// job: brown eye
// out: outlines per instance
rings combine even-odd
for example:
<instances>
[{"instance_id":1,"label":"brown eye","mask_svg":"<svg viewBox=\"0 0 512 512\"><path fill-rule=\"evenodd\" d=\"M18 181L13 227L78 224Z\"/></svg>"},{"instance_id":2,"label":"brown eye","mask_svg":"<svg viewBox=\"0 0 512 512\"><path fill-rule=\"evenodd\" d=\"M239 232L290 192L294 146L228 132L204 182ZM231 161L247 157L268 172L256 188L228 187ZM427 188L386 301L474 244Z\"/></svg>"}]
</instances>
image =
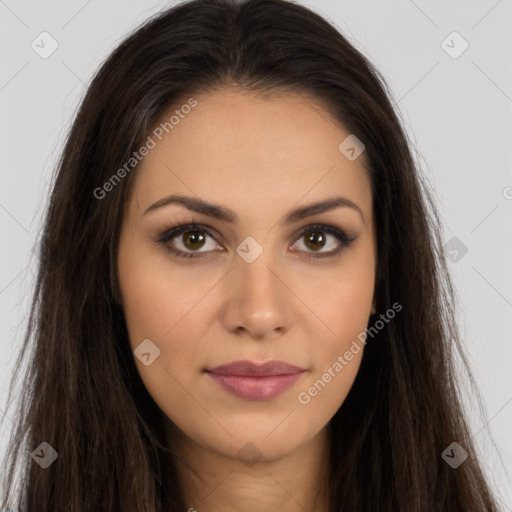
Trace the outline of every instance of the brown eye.
<instances>
[{"instance_id":1,"label":"brown eye","mask_svg":"<svg viewBox=\"0 0 512 512\"><path fill-rule=\"evenodd\" d=\"M205 227L194 224L188 224L169 229L157 239L157 243L164 245L167 250L180 257L189 258L200 257L205 253L219 248L218 243L215 243L214 235ZM210 242L210 247L208 247L208 237L214 242ZM206 248L205 250L200 250Z\"/></svg>"},{"instance_id":2,"label":"brown eye","mask_svg":"<svg viewBox=\"0 0 512 512\"><path fill-rule=\"evenodd\" d=\"M212 232L205 226L194 223L175 227L168 230L155 240L170 252L179 257L188 258L195 258L219 249L224 250L217 242ZM336 256L344 247L348 247L356 238L349 239L343 231L333 227L320 224L306 227L299 236L294 246L293 252L301 253L302 258L324 258ZM208 248L208 238L212 240ZM326 251L322 250L327 247Z\"/></svg>"},{"instance_id":3,"label":"brown eye","mask_svg":"<svg viewBox=\"0 0 512 512\"><path fill-rule=\"evenodd\" d=\"M349 239L344 232L334 227L323 225L309 226L302 231L295 245L294 251L304 253L304 258L314 258L333 257L340 253L343 248L349 246L356 238ZM299 246L302 245L298 242L302 242L304 249ZM327 250L321 250L327 247Z\"/></svg>"},{"instance_id":4,"label":"brown eye","mask_svg":"<svg viewBox=\"0 0 512 512\"><path fill-rule=\"evenodd\" d=\"M311 231L309 235L304 235L306 239L306 245L310 248L314 250L318 250L324 247L326 242L326 237L319 231Z\"/></svg>"},{"instance_id":5,"label":"brown eye","mask_svg":"<svg viewBox=\"0 0 512 512\"><path fill-rule=\"evenodd\" d=\"M187 231L181 235L182 237L182 242L188 249L195 250L202 248L205 242L205 237L203 233L199 231Z\"/></svg>"}]
</instances>

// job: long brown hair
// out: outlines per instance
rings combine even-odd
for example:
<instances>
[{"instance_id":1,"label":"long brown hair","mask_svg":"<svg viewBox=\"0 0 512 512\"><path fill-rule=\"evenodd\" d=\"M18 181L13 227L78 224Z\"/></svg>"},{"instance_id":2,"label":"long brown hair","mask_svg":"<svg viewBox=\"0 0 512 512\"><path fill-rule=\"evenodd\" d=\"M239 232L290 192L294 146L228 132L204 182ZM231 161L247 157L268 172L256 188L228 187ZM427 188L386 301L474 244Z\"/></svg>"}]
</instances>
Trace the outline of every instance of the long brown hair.
<instances>
[{"instance_id":1,"label":"long brown hair","mask_svg":"<svg viewBox=\"0 0 512 512\"><path fill-rule=\"evenodd\" d=\"M378 313L388 310L397 301L404 309L368 342L358 374L347 398L331 420L330 510L381 512L498 511L484 476L464 416L454 362L457 353L467 368L455 322L454 295L441 244L441 225L426 183L413 159L411 146L395 110L387 84L370 62L331 24L307 8L285 0L191 0L156 15L126 38L111 54L94 77L81 104L60 159L46 213L34 297L18 367L30 355L22 383L22 393L5 469L8 474L4 505L13 505L15 475L19 473L28 510L89 512L93 510L150 512L186 510L172 457L165 445L159 410L142 383L133 360L123 314L117 296L116 256L125 203L136 167L113 186L105 198L96 193L147 139L148 133L166 109L184 95L195 95L229 85L256 92L285 90L315 99L364 143L372 189L378 247L376 294ZM45 441L58 453L58 459L45 470L28 456ZM451 467L440 455L454 440L470 455L458 468ZM9 393L9 403L18 377L14 376Z\"/></svg>"}]
</instances>

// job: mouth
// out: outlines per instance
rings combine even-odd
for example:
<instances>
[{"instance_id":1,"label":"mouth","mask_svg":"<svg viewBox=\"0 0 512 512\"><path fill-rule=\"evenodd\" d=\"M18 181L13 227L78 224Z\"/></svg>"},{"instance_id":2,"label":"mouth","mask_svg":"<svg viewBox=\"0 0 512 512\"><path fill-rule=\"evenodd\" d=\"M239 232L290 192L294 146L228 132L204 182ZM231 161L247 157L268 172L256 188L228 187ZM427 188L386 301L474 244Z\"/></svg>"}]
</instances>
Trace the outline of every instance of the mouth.
<instances>
[{"instance_id":1,"label":"mouth","mask_svg":"<svg viewBox=\"0 0 512 512\"><path fill-rule=\"evenodd\" d=\"M224 389L241 398L249 400L261 400L273 398L279 395L291 387L300 377L306 370L290 364L280 361L271 361L262 364L250 361L238 361L206 370L204 372L208 375Z\"/></svg>"}]
</instances>

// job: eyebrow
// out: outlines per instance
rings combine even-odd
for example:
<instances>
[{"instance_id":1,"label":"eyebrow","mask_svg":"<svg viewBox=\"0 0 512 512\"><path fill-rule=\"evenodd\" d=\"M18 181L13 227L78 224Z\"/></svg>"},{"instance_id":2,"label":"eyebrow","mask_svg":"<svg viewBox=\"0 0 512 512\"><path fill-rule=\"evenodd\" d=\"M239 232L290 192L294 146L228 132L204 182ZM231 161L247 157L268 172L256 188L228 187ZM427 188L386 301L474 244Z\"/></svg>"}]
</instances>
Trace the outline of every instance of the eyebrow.
<instances>
[{"instance_id":1,"label":"eyebrow","mask_svg":"<svg viewBox=\"0 0 512 512\"><path fill-rule=\"evenodd\" d=\"M222 206L210 203L195 197L174 194L163 198L150 205L145 211L143 215L155 210L171 204L180 204L192 211L212 217L222 221L233 223L239 220L238 215L233 211ZM325 212L340 207L348 207L358 212L364 222L364 217L361 210L357 204L347 198L338 196L295 209L287 214L282 222L286 224L290 224L311 216Z\"/></svg>"}]
</instances>

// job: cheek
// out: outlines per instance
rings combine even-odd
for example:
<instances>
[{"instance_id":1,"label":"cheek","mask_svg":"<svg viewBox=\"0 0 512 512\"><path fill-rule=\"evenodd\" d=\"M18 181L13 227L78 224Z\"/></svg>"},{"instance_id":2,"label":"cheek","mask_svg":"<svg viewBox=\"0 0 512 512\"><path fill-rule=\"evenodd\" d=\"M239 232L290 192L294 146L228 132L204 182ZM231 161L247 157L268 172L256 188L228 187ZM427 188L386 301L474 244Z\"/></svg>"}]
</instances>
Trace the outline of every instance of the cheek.
<instances>
[{"instance_id":1,"label":"cheek","mask_svg":"<svg viewBox=\"0 0 512 512\"><path fill-rule=\"evenodd\" d=\"M337 341L329 344L339 349L343 349L351 340L359 335L367 326L373 295L373 280L359 279L353 278L339 284L337 288L332 290L330 295L331 301L326 301L324 310L326 317Z\"/></svg>"},{"instance_id":2,"label":"cheek","mask_svg":"<svg viewBox=\"0 0 512 512\"><path fill-rule=\"evenodd\" d=\"M336 279L322 281L323 287L310 290L307 300L307 304L313 304L315 315L309 314L309 323L317 326L317 336L311 336L314 361L314 368L303 386L299 390L297 401L308 410L311 417L330 418L342 404L352 387L360 366L365 345L364 336L368 323L374 288L373 259L354 261L339 272Z\"/></svg>"},{"instance_id":3,"label":"cheek","mask_svg":"<svg viewBox=\"0 0 512 512\"><path fill-rule=\"evenodd\" d=\"M195 339L194 333L201 324L197 322L197 307L210 285L203 279L196 279L188 273L176 269L172 271L168 257L163 250L159 253L144 248L143 244L127 241L120 251L118 267L121 297L130 339L133 348L145 338L152 339L157 345L168 346L182 331L187 330L190 339Z\"/></svg>"},{"instance_id":4,"label":"cheek","mask_svg":"<svg viewBox=\"0 0 512 512\"><path fill-rule=\"evenodd\" d=\"M203 362L201 341L205 336L205 332L212 323L215 305L214 288L220 278L216 273L199 273L192 267L185 269L170 264L169 257L164 250L160 251L145 248L143 243L134 241L127 237L124 244L120 246L118 265L120 291L132 352L145 338L150 340L160 349L160 354L150 366L145 366L135 357L135 362L144 381L151 380L153 389L158 382L155 369L162 371L167 375L158 378L165 380L167 389L169 376L166 370L182 382L192 378Z\"/></svg>"},{"instance_id":5,"label":"cheek","mask_svg":"<svg viewBox=\"0 0 512 512\"><path fill-rule=\"evenodd\" d=\"M359 370L364 350L364 335L368 322L368 309L370 308L371 294L365 293L359 287L345 289L335 297L332 302L326 303L322 312L325 323L329 325L330 331L324 330L325 334L316 338L314 351L314 364L311 373L300 388L296 397L297 401L304 409L304 413L310 418L317 418L313 421L319 424L329 421L343 403L353 384Z\"/></svg>"},{"instance_id":6,"label":"cheek","mask_svg":"<svg viewBox=\"0 0 512 512\"><path fill-rule=\"evenodd\" d=\"M180 419L188 422L189 415L186 411L192 410L189 390L193 390L200 375L199 364L202 360L200 341L206 324L205 320L207 301L201 302L201 298L208 290L209 286L186 286L190 281L176 272L171 274L168 269L165 273L160 265L132 265L128 273L122 274L123 268L128 269L129 261L125 260L120 267L120 286L130 345L138 372L148 392L166 416L176 421ZM137 357L138 348L143 341L150 339L158 355L147 365ZM174 417L179 410L178 418Z\"/></svg>"},{"instance_id":7,"label":"cheek","mask_svg":"<svg viewBox=\"0 0 512 512\"><path fill-rule=\"evenodd\" d=\"M180 284L175 282L165 287L166 281L158 280L156 274L150 279L146 278L138 280L135 275L131 285L126 288L127 298L125 305L125 313L132 352L137 350L137 346L144 340L148 339L158 347L159 355L150 366L146 366L136 356L134 359L140 375L148 391L159 405L171 403L180 404L182 386L188 389L194 385L194 379L200 375L200 365L204 360L201 343L208 321L208 300L200 300L208 288L186 293L180 292Z\"/></svg>"},{"instance_id":8,"label":"cheek","mask_svg":"<svg viewBox=\"0 0 512 512\"><path fill-rule=\"evenodd\" d=\"M328 364L315 370L298 390L296 400L299 411L313 423L312 430L322 427L333 417L346 398L354 382L360 366L363 350L354 356L350 361L346 361L343 356L344 352L334 351ZM339 357L344 361L345 365L337 359Z\"/></svg>"},{"instance_id":9,"label":"cheek","mask_svg":"<svg viewBox=\"0 0 512 512\"><path fill-rule=\"evenodd\" d=\"M338 270L329 275L324 274L309 272L295 287L295 292L309 308L301 308L301 320L310 330L312 325L316 325L317 337L325 341L325 353L341 348L362 330L366 328L371 308L374 291L374 277L373 260L369 259L368 263L357 260L355 253L352 258L343 263Z\"/></svg>"}]
</instances>

